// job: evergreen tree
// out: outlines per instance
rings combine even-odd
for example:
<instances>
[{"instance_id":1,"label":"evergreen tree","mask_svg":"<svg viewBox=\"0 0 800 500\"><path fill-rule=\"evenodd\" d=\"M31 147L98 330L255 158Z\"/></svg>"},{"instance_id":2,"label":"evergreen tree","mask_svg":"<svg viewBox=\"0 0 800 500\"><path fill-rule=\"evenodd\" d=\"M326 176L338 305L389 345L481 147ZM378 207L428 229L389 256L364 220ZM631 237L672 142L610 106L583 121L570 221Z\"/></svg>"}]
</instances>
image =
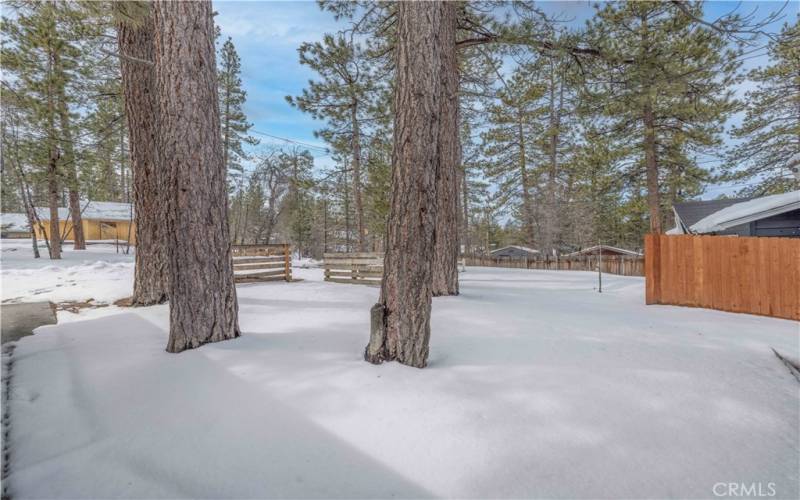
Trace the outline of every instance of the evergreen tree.
<instances>
[{"instance_id":1,"label":"evergreen tree","mask_svg":"<svg viewBox=\"0 0 800 500\"><path fill-rule=\"evenodd\" d=\"M340 154L350 157L352 188L357 230L358 251L366 251L366 228L363 195L363 166L365 159L364 146L369 127L374 126L376 119L375 115L380 113L374 105L382 87L375 79L373 69L370 65L362 47L343 34L334 35L326 34L321 42L303 43L298 50L301 64L308 66L320 76L318 80L309 82L309 86L297 97L287 96L288 102L318 119L327 121L329 126L315 133L333 145Z\"/></svg>"},{"instance_id":2,"label":"evergreen tree","mask_svg":"<svg viewBox=\"0 0 800 500\"><path fill-rule=\"evenodd\" d=\"M497 75L502 85L496 92L496 100L487 106L487 129L482 133L483 151L486 158L485 175L496 184L498 189L498 207L517 214L521 222L525 245L534 246L536 230L535 201L536 184L534 142L544 136L545 130L542 120L546 115L540 101L545 95L546 87L529 76L527 71L517 70L508 78L504 78L498 70Z\"/></svg>"},{"instance_id":3,"label":"evergreen tree","mask_svg":"<svg viewBox=\"0 0 800 500\"><path fill-rule=\"evenodd\" d=\"M742 139L742 143L733 149L728 160L730 171L725 179L735 181L758 180L758 184L742 189L741 195L760 195L778 193L800 188L795 172L800 171L800 20L793 25L786 24L778 37L769 44L768 52L773 63L768 67L755 69L749 73L749 79L758 86L746 93L746 112L742 125L733 130L734 137Z\"/></svg>"},{"instance_id":4,"label":"evergreen tree","mask_svg":"<svg viewBox=\"0 0 800 500\"><path fill-rule=\"evenodd\" d=\"M601 54L586 97L592 106L609 118L608 131L617 137L636 138L637 147L633 150L632 175L642 175L646 180L651 232L662 233L662 200L663 180L669 167L666 158L678 148L690 162L697 154L719 146L722 124L733 109L731 86L736 80L737 52L728 48L725 36L717 30L695 21L702 16L702 3L684 4L680 9L667 2L641 2L610 3L597 8L595 19L589 23L590 44L598 49Z\"/></svg>"},{"instance_id":5,"label":"evergreen tree","mask_svg":"<svg viewBox=\"0 0 800 500\"><path fill-rule=\"evenodd\" d=\"M241 62L231 38L229 36L219 51L217 74L220 118L224 161L229 177L229 181L232 186L240 185L240 178L243 174L243 161L249 158L244 145L255 146L259 140L247 134L253 125L248 122L243 108L246 100L246 91L242 88L241 73Z\"/></svg>"},{"instance_id":6,"label":"evergreen tree","mask_svg":"<svg viewBox=\"0 0 800 500\"><path fill-rule=\"evenodd\" d=\"M72 25L69 17L71 6L52 2L16 4L14 19L3 17L1 27L4 41L0 58L3 68L3 84L6 89L14 93L20 106L24 108L29 119L29 127L25 132L41 140L41 148L34 153L33 164L46 165L47 199L50 213L49 232L49 247L51 259L61 259L61 235L58 210L63 184L72 191L77 190L74 174L75 164L73 134L69 120L69 103L65 101L70 94L65 90L80 52L65 34ZM80 213L78 209L76 222L80 223ZM70 196L71 202L77 197ZM73 217L77 213L71 210Z\"/></svg>"},{"instance_id":7,"label":"evergreen tree","mask_svg":"<svg viewBox=\"0 0 800 500\"><path fill-rule=\"evenodd\" d=\"M288 184L288 191L284 200L285 205L284 212L286 220L286 224L292 243L301 257L307 255L310 246L314 212L313 208L314 204L313 190L315 183L312 175L313 163L313 158L308 151L297 148L292 149L279 155L278 160L281 170L285 173Z\"/></svg>"}]
</instances>

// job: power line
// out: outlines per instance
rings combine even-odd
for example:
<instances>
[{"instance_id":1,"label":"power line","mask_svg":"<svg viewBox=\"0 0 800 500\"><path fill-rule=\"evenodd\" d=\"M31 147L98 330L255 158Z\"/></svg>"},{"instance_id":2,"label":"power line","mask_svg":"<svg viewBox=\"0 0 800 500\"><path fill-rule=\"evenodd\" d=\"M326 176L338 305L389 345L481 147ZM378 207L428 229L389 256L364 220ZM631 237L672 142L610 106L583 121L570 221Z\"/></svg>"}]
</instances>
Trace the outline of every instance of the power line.
<instances>
[{"instance_id":1,"label":"power line","mask_svg":"<svg viewBox=\"0 0 800 500\"><path fill-rule=\"evenodd\" d=\"M272 138L299 145L326 153L330 153L329 148L315 145L296 140L278 136L264 132L259 131L251 129L250 132L260 135Z\"/></svg>"}]
</instances>

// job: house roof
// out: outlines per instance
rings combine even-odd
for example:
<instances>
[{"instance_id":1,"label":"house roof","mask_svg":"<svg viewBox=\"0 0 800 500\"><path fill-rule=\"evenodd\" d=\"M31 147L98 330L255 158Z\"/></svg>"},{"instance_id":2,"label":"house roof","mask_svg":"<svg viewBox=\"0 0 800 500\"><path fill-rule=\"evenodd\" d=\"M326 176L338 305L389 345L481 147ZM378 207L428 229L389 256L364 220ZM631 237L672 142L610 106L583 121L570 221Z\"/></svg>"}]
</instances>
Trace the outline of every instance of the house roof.
<instances>
[{"instance_id":1,"label":"house roof","mask_svg":"<svg viewBox=\"0 0 800 500\"><path fill-rule=\"evenodd\" d=\"M611 246L607 245L596 245L574 252L564 255L565 257L582 255L593 254L597 253L600 248L602 252L617 253L624 255L633 256L641 256L642 254L634 251Z\"/></svg>"},{"instance_id":2,"label":"house roof","mask_svg":"<svg viewBox=\"0 0 800 500\"><path fill-rule=\"evenodd\" d=\"M702 219L731 205L749 200L751 198L729 198L727 199L690 201L673 204L673 210L676 215L676 225L682 224L685 230L687 230Z\"/></svg>"},{"instance_id":3,"label":"house roof","mask_svg":"<svg viewBox=\"0 0 800 500\"><path fill-rule=\"evenodd\" d=\"M707 216L690 226L691 231L697 233L706 233L720 231L736 226L794 210L800 209L800 190L786 193L751 199L747 201L732 204L714 213Z\"/></svg>"},{"instance_id":4,"label":"house roof","mask_svg":"<svg viewBox=\"0 0 800 500\"><path fill-rule=\"evenodd\" d=\"M2 213L0 216L0 227L5 231L17 231L26 232L30 231L27 216L21 213Z\"/></svg>"},{"instance_id":5,"label":"house roof","mask_svg":"<svg viewBox=\"0 0 800 500\"><path fill-rule=\"evenodd\" d=\"M128 203L87 201L84 200L80 202L82 218L89 220L125 221L132 220L134 214L132 204ZM50 220L50 210L46 207L36 207L36 212L40 220ZM69 208L59 207L58 212L59 219L67 219L69 216Z\"/></svg>"},{"instance_id":6,"label":"house roof","mask_svg":"<svg viewBox=\"0 0 800 500\"><path fill-rule=\"evenodd\" d=\"M515 245L510 245L490 251L491 254L510 248L521 250L530 253L538 254L540 251L535 249L523 246Z\"/></svg>"}]
</instances>

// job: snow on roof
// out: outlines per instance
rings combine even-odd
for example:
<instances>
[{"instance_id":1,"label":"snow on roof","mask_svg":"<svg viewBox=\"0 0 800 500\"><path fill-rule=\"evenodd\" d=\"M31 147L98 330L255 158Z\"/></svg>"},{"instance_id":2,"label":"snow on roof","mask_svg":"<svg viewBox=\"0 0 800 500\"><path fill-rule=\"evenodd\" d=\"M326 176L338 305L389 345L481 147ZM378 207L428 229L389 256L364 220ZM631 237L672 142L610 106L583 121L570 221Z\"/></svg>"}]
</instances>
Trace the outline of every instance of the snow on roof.
<instances>
[{"instance_id":1,"label":"snow on roof","mask_svg":"<svg viewBox=\"0 0 800 500\"><path fill-rule=\"evenodd\" d=\"M685 234L683 230L680 226L681 225L677 225L671 229L670 229L665 233L668 235L678 235Z\"/></svg>"},{"instance_id":2,"label":"snow on roof","mask_svg":"<svg viewBox=\"0 0 800 500\"><path fill-rule=\"evenodd\" d=\"M762 197L734 204L707 216L691 226L690 230L695 233L707 233L721 231L731 227L747 223L794 210L800 209L800 190L786 193Z\"/></svg>"},{"instance_id":3,"label":"snow on roof","mask_svg":"<svg viewBox=\"0 0 800 500\"><path fill-rule=\"evenodd\" d=\"M632 256L641 256L642 254L637 252L608 245L596 245L565 255L567 257L587 254L591 254L595 252L600 248L603 252L607 251Z\"/></svg>"},{"instance_id":4,"label":"snow on roof","mask_svg":"<svg viewBox=\"0 0 800 500\"><path fill-rule=\"evenodd\" d=\"M0 216L0 226L5 231L19 231L26 232L30 231L26 214L20 213L2 213Z\"/></svg>"},{"instance_id":5,"label":"snow on roof","mask_svg":"<svg viewBox=\"0 0 800 500\"><path fill-rule=\"evenodd\" d=\"M85 219L90 219L114 221L127 221L133 219L134 214L132 205L129 203L109 202L85 201L80 202L81 210L81 216ZM50 220L50 210L46 207L36 207L37 214L41 220ZM69 209L61 207L58 210L59 219L65 219L69 217Z\"/></svg>"},{"instance_id":6,"label":"snow on roof","mask_svg":"<svg viewBox=\"0 0 800 500\"><path fill-rule=\"evenodd\" d=\"M706 200L698 200L681 202L673 204L673 209L676 219L676 225L681 226L686 233L688 228L702 219L722 209L737 203L748 201L753 198L722 198L724 199Z\"/></svg>"},{"instance_id":7,"label":"snow on roof","mask_svg":"<svg viewBox=\"0 0 800 500\"><path fill-rule=\"evenodd\" d=\"M528 247L517 245L509 245L501 248L495 249L489 253L493 253L510 248L512 248L520 250L531 253L540 253L540 251L539 250Z\"/></svg>"}]
</instances>

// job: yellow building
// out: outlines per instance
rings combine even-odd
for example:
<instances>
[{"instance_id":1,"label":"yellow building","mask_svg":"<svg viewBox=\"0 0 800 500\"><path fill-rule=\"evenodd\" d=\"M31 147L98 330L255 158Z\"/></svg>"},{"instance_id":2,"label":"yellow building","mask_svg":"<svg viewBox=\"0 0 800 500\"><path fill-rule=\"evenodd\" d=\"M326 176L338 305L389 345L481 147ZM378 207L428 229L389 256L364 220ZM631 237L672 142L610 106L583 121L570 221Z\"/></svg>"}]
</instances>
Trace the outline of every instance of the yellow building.
<instances>
[{"instance_id":1,"label":"yellow building","mask_svg":"<svg viewBox=\"0 0 800 500\"><path fill-rule=\"evenodd\" d=\"M82 226L85 239L89 241L130 242L135 245L135 226L133 208L129 203L81 201ZM68 241L74 240L73 227L68 208L58 208L60 233L63 240ZM37 207L36 212L44 228L34 227L37 238L49 238L50 224L50 209L45 207Z\"/></svg>"}]
</instances>

